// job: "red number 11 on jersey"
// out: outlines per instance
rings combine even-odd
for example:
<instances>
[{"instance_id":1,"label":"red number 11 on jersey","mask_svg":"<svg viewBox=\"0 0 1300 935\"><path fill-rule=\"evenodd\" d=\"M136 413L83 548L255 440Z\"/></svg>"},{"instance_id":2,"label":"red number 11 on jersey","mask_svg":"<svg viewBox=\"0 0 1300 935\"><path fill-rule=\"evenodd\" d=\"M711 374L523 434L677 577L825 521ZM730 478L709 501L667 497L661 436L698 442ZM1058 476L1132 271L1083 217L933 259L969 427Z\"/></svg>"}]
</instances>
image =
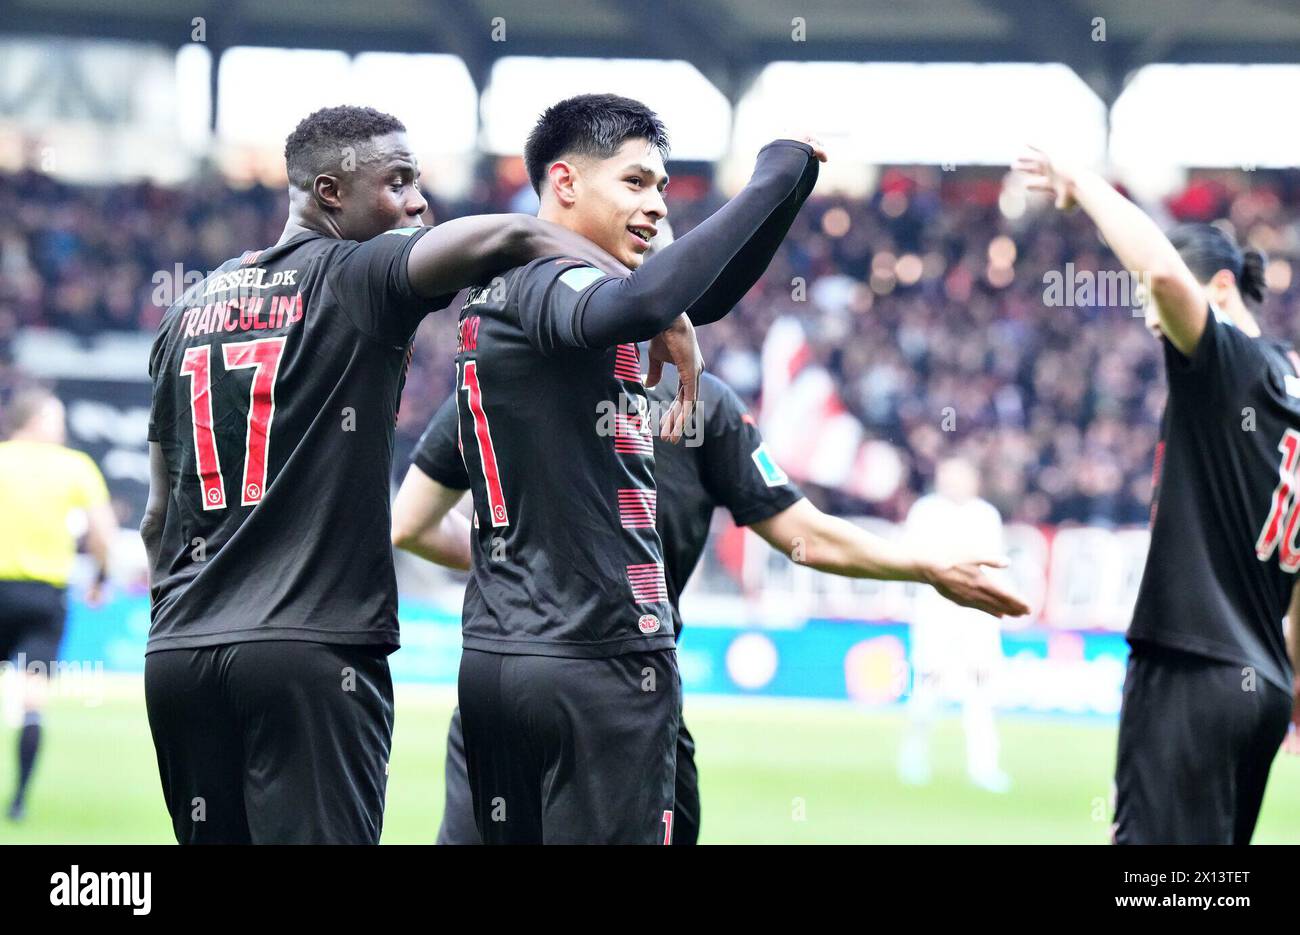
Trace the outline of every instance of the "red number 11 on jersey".
<instances>
[{"instance_id":1,"label":"red number 11 on jersey","mask_svg":"<svg viewBox=\"0 0 1300 935\"><path fill-rule=\"evenodd\" d=\"M493 527L509 526L509 521L499 469L486 414L483 407L481 387L478 380L477 361L471 360L464 363L462 389L467 395L467 401L474 423L476 439L479 447L482 469L487 489L489 510Z\"/></svg>"},{"instance_id":2,"label":"red number 11 on jersey","mask_svg":"<svg viewBox=\"0 0 1300 935\"><path fill-rule=\"evenodd\" d=\"M246 435L243 480L241 487L241 506L251 506L259 503L265 491L268 467L269 435L275 408L274 387L285 342L285 337L276 337L222 345L224 366L228 370L251 368L254 372L250 390L249 413ZM224 482L216 441L211 390L211 345L202 345L185 349L179 373L191 377L190 401L197 470L199 476L204 510L224 509L226 505Z\"/></svg>"}]
</instances>

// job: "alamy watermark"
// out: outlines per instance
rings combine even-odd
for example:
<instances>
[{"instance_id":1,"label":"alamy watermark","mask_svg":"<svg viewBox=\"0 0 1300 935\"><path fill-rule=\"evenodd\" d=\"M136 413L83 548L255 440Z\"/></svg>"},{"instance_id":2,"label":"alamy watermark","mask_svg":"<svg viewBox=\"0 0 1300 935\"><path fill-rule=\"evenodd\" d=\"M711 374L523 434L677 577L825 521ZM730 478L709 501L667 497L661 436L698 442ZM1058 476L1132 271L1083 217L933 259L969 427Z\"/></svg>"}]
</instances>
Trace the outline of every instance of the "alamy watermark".
<instances>
[{"instance_id":1,"label":"alamy watermark","mask_svg":"<svg viewBox=\"0 0 1300 935\"><path fill-rule=\"evenodd\" d=\"M1132 308L1134 317L1142 317L1150 296L1150 275L1145 272L1122 270L1077 270L1072 262L1068 262L1063 270L1048 270L1043 277L1043 304L1048 307L1117 307Z\"/></svg>"},{"instance_id":2,"label":"alamy watermark","mask_svg":"<svg viewBox=\"0 0 1300 935\"><path fill-rule=\"evenodd\" d=\"M41 659L29 659L26 654L20 652L11 660L0 661L0 680L13 672L30 677L44 677L49 679L51 691L55 696L76 698L82 700L88 707L96 707L103 703L105 692L105 673L103 660L88 661L66 660L48 661Z\"/></svg>"},{"instance_id":3,"label":"alamy watermark","mask_svg":"<svg viewBox=\"0 0 1300 935\"><path fill-rule=\"evenodd\" d=\"M633 439L648 439L658 434L673 404L672 400L658 400L623 394L618 401L602 400L596 406L596 433L603 438L627 439L630 443ZM692 448L703 445L703 424L698 403L686 403L682 427L682 444Z\"/></svg>"}]
</instances>

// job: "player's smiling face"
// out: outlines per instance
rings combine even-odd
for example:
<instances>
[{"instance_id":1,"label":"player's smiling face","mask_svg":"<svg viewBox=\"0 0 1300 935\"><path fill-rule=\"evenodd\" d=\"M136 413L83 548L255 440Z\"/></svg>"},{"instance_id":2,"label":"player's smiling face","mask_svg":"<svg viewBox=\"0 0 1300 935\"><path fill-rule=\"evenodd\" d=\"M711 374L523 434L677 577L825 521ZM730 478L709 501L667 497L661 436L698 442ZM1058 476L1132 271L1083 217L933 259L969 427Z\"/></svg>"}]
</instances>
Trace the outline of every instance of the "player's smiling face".
<instances>
[{"instance_id":1,"label":"player's smiling face","mask_svg":"<svg viewBox=\"0 0 1300 935\"><path fill-rule=\"evenodd\" d=\"M341 211L337 217L343 238L364 241L390 230L425 225L422 216L429 206L419 190L419 168L404 133L397 132L372 138L371 144L355 154L355 169L340 174Z\"/></svg>"},{"instance_id":2,"label":"player's smiling face","mask_svg":"<svg viewBox=\"0 0 1300 935\"><path fill-rule=\"evenodd\" d=\"M657 230L657 223L668 215L663 195L668 179L661 154L643 138L628 139L613 156L603 160L589 159L574 160L579 169L574 182L574 228L632 269L640 266Z\"/></svg>"}]
</instances>

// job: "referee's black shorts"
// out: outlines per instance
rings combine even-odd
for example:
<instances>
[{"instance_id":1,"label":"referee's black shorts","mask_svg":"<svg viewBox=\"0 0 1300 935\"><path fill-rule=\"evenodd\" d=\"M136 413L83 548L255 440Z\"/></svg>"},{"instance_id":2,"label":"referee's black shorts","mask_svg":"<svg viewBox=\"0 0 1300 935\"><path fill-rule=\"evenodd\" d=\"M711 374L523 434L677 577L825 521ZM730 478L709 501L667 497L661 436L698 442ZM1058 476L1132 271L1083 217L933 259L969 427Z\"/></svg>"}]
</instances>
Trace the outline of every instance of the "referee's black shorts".
<instances>
[{"instance_id":1,"label":"referee's black shorts","mask_svg":"<svg viewBox=\"0 0 1300 935\"><path fill-rule=\"evenodd\" d=\"M1135 644L1128 663L1121 708L1116 775L1115 843L1122 844L1248 844L1255 828L1271 764L1286 733L1292 708L1292 697L1273 684L1235 665L1142 643Z\"/></svg>"},{"instance_id":2,"label":"referee's black shorts","mask_svg":"<svg viewBox=\"0 0 1300 935\"><path fill-rule=\"evenodd\" d=\"M378 843L381 832L393 722L393 693L386 649L288 640L243 642L205 648L160 650L146 655L145 676L146 703L166 803L179 843Z\"/></svg>"},{"instance_id":3,"label":"referee's black shorts","mask_svg":"<svg viewBox=\"0 0 1300 935\"><path fill-rule=\"evenodd\" d=\"M675 771L681 689L674 649L592 659L500 654L466 649L461 658L459 696L468 774L477 827L484 843L672 843Z\"/></svg>"},{"instance_id":4,"label":"referee's black shorts","mask_svg":"<svg viewBox=\"0 0 1300 935\"><path fill-rule=\"evenodd\" d=\"M66 619L66 590L41 581L31 580L0 580L0 662L9 661L20 663L26 672L49 674L57 660Z\"/></svg>"}]
</instances>

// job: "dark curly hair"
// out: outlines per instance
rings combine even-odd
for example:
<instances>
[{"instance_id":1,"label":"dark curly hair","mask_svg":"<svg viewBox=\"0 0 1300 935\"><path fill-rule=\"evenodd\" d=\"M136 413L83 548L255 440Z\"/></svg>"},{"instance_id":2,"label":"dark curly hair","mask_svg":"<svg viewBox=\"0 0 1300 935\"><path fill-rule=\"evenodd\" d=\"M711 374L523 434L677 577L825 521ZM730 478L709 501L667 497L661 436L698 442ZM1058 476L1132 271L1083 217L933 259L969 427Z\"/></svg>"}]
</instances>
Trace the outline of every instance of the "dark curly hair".
<instances>
[{"instance_id":1,"label":"dark curly hair","mask_svg":"<svg viewBox=\"0 0 1300 935\"><path fill-rule=\"evenodd\" d=\"M525 163L533 189L540 194L542 179L555 161L570 155L587 155L601 159L610 158L628 139L645 138L667 160L669 148L668 136L660 117L640 102L613 94L587 94L568 98L548 108L539 118L526 143Z\"/></svg>"},{"instance_id":2,"label":"dark curly hair","mask_svg":"<svg viewBox=\"0 0 1300 935\"><path fill-rule=\"evenodd\" d=\"M338 168L343 158L345 147L363 145L369 142L373 137L406 130L404 124L395 117L369 107L351 106L321 108L303 119L286 139L284 152L289 183L301 189L309 189L315 177L323 172Z\"/></svg>"}]
</instances>

